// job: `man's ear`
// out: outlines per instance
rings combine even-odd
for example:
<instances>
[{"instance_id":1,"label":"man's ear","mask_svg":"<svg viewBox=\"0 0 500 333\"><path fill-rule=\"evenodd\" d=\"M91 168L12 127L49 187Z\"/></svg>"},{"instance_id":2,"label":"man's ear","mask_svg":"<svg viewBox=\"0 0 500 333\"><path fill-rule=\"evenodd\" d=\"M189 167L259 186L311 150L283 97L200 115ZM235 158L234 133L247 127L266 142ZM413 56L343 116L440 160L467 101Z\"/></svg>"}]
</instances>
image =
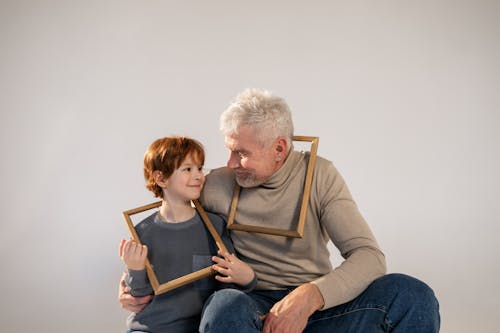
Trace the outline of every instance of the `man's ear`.
<instances>
[{"instance_id":1,"label":"man's ear","mask_svg":"<svg viewBox=\"0 0 500 333\"><path fill-rule=\"evenodd\" d=\"M285 159L286 158L287 150L287 142L284 137L279 137L276 142L275 148L276 154L276 161L280 161Z\"/></svg>"},{"instance_id":2,"label":"man's ear","mask_svg":"<svg viewBox=\"0 0 500 333\"><path fill-rule=\"evenodd\" d=\"M165 178L162 172L158 170L154 171L153 172L153 178L156 184L162 188L166 188L168 183L168 178Z\"/></svg>"}]
</instances>

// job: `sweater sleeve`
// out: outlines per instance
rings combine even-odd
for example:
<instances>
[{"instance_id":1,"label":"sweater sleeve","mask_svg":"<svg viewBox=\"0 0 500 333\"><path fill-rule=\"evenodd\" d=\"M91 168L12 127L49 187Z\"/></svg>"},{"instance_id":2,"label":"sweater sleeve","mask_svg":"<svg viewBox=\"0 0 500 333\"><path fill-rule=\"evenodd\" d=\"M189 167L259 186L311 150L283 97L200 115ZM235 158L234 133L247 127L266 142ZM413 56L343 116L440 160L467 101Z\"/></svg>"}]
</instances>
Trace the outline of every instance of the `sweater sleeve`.
<instances>
[{"instance_id":1,"label":"sweater sleeve","mask_svg":"<svg viewBox=\"0 0 500 333\"><path fill-rule=\"evenodd\" d=\"M136 296L143 296L153 294L153 290L148 280L147 275L145 270L127 270L125 278L126 285L131 289L131 295Z\"/></svg>"},{"instance_id":2,"label":"sweater sleeve","mask_svg":"<svg viewBox=\"0 0 500 333\"><path fill-rule=\"evenodd\" d=\"M317 196L320 223L345 260L336 268L312 282L318 287L324 299L326 309L352 300L368 287L375 279L385 274L386 270L385 257L369 227L360 213L342 177L329 161L325 168L316 173L315 191L313 195Z\"/></svg>"}]
</instances>

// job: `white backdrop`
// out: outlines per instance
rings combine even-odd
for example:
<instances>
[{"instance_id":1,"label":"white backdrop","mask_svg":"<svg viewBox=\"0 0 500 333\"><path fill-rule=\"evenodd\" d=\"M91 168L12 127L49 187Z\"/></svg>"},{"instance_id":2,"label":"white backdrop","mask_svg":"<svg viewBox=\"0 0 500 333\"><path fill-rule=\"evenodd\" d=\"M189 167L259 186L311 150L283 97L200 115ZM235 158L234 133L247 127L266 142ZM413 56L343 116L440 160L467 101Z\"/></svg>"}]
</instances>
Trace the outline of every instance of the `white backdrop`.
<instances>
[{"instance_id":1,"label":"white backdrop","mask_svg":"<svg viewBox=\"0 0 500 333\"><path fill-rule=\"evenodd\" d=\"M2 254L0 285L0 320L2 332L123 332L126 313L117 306L117 284L122 267L117 252L119 240L128 235L120 212L153 200L144 187L141 171L142 155L148 144L158 137L175 134L194 136L206 145L208 169L223 165L227 156L218 127L218 116L238 92L248 87L266 88L286 98L292 109L297 134L320 136L319 154L335 162L386 254L390 271L409 273L431 284L441 302L442 332L495 332L500 306L498 281L500 254L496 244L499 235L500 97L500 3L494 0L446 1L215 1L0 0L0 131L1 165L0 249Z\"/></svg>"}]
</instances>

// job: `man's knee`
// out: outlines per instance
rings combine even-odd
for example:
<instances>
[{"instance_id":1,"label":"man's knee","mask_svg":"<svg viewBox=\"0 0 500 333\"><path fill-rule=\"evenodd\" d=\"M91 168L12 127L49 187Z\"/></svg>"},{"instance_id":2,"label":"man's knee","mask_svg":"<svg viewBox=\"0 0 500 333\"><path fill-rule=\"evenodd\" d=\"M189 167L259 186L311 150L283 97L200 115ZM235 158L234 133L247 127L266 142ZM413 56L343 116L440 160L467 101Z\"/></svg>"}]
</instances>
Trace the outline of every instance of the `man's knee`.
<instances>
[{"instance_id":1,"label":"man's knee","mask_svg":"<svg viewBox=\"0 0 500 333\"><path fill-rule=\"evenodd\" d=\"M393 301L389 315L389 317L396 318L402 318L405 316L409 316L418 321L421 325L429 327L429 332L434 331L438 331L440 326L439 303L432 289L427 284L420 280L410 276L402 274L390 274L381 278L381 283L386 285L388 290L393 291Z\"/></svg>"},{"instance_id":2,"label":"man's knee","mask_svg":"<svg viewBox=\"0 0 500 333\"><path fill-rule=\"evenodd\" d=\"M382 283L386 284L389 287L385 290L394 290L400 297L407 298L412 302L419 300L424 303L428 305L437 304L437 300L433 291L427 284L420 280L410 276L402 274L389 274L380 278Z\"/></svg>"},{"instance_id":3,"label":"man's knee","mask_svg":"<svg viewBox=\"0 0 500 333\"><path fill-rule=\"evenodd\" d=\"M206 303L202 313L202 317L200 327L200 332L221 332L228 331L233 328L252 326L258 325L260 320L258 314L257 308L252 298L240 290L232 289L223 289L212 294Z\"/></svg>"},{"instance_id":4,"label":"man's knee","mask_svg":"<svg viewBox=\"0 0 500 333\"><path fill-rule=\"evenodd\" d=\"M248 307L252 300L248 295L241 291L236 289L223 289L213 293L209 298L206 303L204 311L214 309L221 309L225 310L237 307L238 308L243 308Z\"/></svg>"}]
</instances>

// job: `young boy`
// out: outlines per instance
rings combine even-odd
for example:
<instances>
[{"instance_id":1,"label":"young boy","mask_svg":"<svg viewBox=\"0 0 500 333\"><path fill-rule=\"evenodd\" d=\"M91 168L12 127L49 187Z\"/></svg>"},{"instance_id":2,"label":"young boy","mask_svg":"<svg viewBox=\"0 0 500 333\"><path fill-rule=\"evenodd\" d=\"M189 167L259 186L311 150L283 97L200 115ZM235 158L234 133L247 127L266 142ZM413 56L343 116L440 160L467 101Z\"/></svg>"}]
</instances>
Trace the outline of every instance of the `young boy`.
<instances>
[{"instance_id":1,"label":"young boy","mask_svg":"<svg viewBox=\"0 0 500 333\"><path fill-rule=\"evenodd\" d=\"M204 163L204 151L202 145L195 140L183 137L169 137L155 140L146 151L143 165L146 187L153 192L155 197L160 197L164 200L159 210L139 223L135 228L143 244L142 246L131 240L125 241L121 248L121 257L128 269L125 280L133 295L140 296L152 294L153 290L148 281L145 269L145 259L148 258L161 284L213 264L212 259L217 263L213 266L218 272L224 274L205 278L153 297L152 302L140 313L132 313L127 320L128 332L178 332L198 332L201 311L205 300L218 288L217 281L233 283L246 290L252 289L256 282L256 277L251 267L238 259L233 254L219 253L222 257L213 257L217 252L217 247L196 210L191 206L191 201L199 197L205 178L202 168ZM208 212L207 214L229 251L234 251L222 217Z\"/></svg>"}]
</instances>

